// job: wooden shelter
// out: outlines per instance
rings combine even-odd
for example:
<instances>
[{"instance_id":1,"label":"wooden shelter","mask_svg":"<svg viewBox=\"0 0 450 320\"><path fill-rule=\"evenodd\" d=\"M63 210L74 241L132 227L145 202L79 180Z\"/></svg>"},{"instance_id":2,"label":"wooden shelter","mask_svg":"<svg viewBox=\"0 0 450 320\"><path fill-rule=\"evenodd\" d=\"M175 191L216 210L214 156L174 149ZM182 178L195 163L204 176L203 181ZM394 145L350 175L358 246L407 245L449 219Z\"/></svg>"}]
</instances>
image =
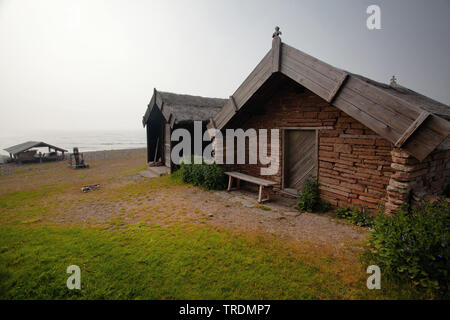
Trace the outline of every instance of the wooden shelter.
<instances>
[{"instance_id":1,"label":"wooden shelter","mask_svg":"<svg viewBox=\"0 0 450 320\"><path fill-rule=\"evenodd\" d=\"M202 131L206 131L206 124L223 106L226 101L225 99L211 98L157 91L155 88L154 92L143 118L143 125L147 131L147 158L149 163L154 162L160 162L170 168L172 167L171 154L172 143L170 139L172 131L179 128L187 129L193 136L194 132L194 121L202 121Z\"/></svg>"},{"instance_id":2,"label":"wooden shelter","mask_svg":"<svg viewBox=\"0 0 450 320\"><path fill-rule=\"evenodd\" d=\"M20 144L4 149L6 151L10 154L10 158L20 163L31 162L38 162L53 161L64 160L67 150L42 142L33 141L30 141ZM36 148L41 148L44 147L48 148L49 153L42 153L37 151Z\"/></svg>"},{"instance_id":3,"label":"wooden shelter","mask_svg":"<svg viewBox=\"0 0 450 320\"><path fill-rule=\"evenodd\" d=\"M313 175L318 177L322 197L335 206L354 205L375 208L379 205L385 205L388 211L396 209L403 203L408 202L414 194L431 193L440 195L450 180L450 107L399 85L393 77L390 85L382 84L358 75L336 68L282 42L278 30L274 33L271 49L229 99L208 125L221 130L229 128L281 129L280 139L279 170L274 176L260 176L275 182L278 190L295 195L308 177ZM261 164L251 165L232 165L232 169L259 177Z\"/></svg>"}]
</instances>

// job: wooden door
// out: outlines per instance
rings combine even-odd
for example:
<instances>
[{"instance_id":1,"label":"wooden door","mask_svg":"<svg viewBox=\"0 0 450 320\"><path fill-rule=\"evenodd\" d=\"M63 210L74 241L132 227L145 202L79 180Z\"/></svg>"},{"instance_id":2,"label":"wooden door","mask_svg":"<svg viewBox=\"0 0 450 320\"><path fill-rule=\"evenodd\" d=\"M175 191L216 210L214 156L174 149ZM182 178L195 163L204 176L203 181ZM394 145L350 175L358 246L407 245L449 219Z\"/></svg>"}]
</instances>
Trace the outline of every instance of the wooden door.
<instances>
[{"instance_id":1,"label":"wooden door","mask_svg":"<svg viewBox=\"0 0 450 320\"><path fill-rule=\"evenodd\" d=\"M165 166L170 168L171 166L171 131L170 124L167 124L166 122L164 129L164 160Z\"/></svg>"},{"instance_id":2,"label":"wooden door","mask_svg":"<svg viewBox=\"0 0 450 320\"><path fill-rule=\"evenodd\" d=\"M316 134L316 130L285 130L284 155L284 187L286 191L293 193L297 193L297 191L302 189L304 182L311 176L316 175L317 165L317 155Z\"/></svg>"}]
</instances>

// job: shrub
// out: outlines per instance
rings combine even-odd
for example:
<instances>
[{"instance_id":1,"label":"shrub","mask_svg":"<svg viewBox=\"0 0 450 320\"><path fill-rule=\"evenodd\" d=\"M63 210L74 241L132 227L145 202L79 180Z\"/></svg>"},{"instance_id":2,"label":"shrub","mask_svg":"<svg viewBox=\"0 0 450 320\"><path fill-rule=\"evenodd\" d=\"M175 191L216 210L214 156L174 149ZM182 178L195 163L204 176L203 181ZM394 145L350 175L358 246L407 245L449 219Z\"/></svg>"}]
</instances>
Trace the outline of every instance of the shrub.
<instances>
[{"instance_id":1,"label":"shrub","mask_svg":"<svg viewBox=\"0 0 450 320\"><path fill-rule=\"evenodd\" d=\"M220 190L226 188L226 177L223 169L216 164L209 165L204 163L200 164L188 164L182 163L180 169L183 182L186 183L192 184L196 186L201 186L208 190Z\"/></svg>"},{"instance_id":2,"label":"shrub","mask_svg":"<svg viewBox=\"0 0 450 320\"><path fill-rule=\"evenodd\" d=\"M225 189L226 185L226 174L225 176L224 171L221 167L214 163L214 164L209 165L205 164L201 165L203 166L203 172L204 180L202 185L205 189L210 190L220 190Z\"/></svg>"},{"instance_id":3,"label":"shrub","mask_svg":"<svg viewBox=\"0 0 450 320\"><path fill-rule=\"evenodd\" d=\"M351 208L347 207L343 207L338 209L335 211L336 217L347 220L353 224L363 227L373 227L374 223L374 217L375 219L374 213L369 211L364 207L360 210L355 207Z\"/></svg>"},{"instance_id":4,"label":"shrub","mask_svg":"<svg viewBox=\"0 0 450 320\"><path fill-rule=\"evenodd\" d=\"M192 184L195 186L200 186L204 184L203 164L192 164Z\"/></svg>"},{"instance_id":5,"label":"shrub","mask_svg":"<svg viewBox=\"0 0 450 320\"><path fill-rule=\"evenodd\" d=\"M449 284L450 258L449 242L450 238L450 205L442 199L436 203L424 202L411 208L405 207L393 216L389 216L382 212L377 215L370 238L370 250L367 255L370 259L389 275L401 281L409 280L415 286L438 290L441 294L448 295Z\"/></svg>"},{"instance_id":6,"label":"shrub","mask_svg":"<svg viewBox=\"0 0 450 320\"><path fill-rule=\"evenodd\" d=\"M182 162L179 170L181 173L182 181L185 183L193 183L192 170L192 165L190 164L186 164Z\"/></svg>"},{"instance_id":7,"label":"shrub","mask_svg":"<svg viewBox=\"0 0 450 320\"><path fill-rule=\"evenodd\" d=\"M318 212L322 212L327 211L329 207L328 203L321 199L319 193L319 183L315 177L309 177L305 182L301 191L299 191L298 196L297 206L300 211Z\"/></svg>"}]
</instances>

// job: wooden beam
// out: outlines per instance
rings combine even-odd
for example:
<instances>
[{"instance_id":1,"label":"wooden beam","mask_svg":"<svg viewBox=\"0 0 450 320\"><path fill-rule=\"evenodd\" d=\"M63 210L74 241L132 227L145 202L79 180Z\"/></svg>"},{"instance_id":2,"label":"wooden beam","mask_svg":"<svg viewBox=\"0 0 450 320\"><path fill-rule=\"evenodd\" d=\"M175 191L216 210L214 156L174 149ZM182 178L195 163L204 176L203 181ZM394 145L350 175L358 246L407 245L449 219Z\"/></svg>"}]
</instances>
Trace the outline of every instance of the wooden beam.
<instances>
[{"instance_id":1,"label":"wooden beam","mask_svg":"<svg viewBox=\"0 0 450 320\"><path fill-rule=\"evenodd\" d=\"M230 101L233 107L235 112L237 112L239 110L234 99L233 95L230 96Z\"/></svg>"},{"instance_id":2,"label":"wooden beam","mask_svg":"<svg viewBox=\"0 0 450 320\"><path fill-rule=\"evenodd\" d=\"M210 123L213 129L216 129L216 126L213 118L210 118Z\"/></svg>"},{"instance_id":3,"label":"wooden beam","mask_svg":"<svg viewBox=\"0 0 450 320\"><path fill-rule=\"evenodd\" d=\"M281 53L281 40L279 37L275 37L272 41L272 73L278 72L280 71Z\"/></svg>"},{"instance_id":4,"label":"wooden beam","mask_svg":"<svg viewBox=\"0 0 450 320\"><path fill-rule=\"evenodd\" d=\"M343 84L347 78L348 74L346 73L347 72L343 73L341 78L340 78L338 82L334 88L330 93L329 98L328 96L327 102L331 103L334 98L339 91Z\"/></svg>"},{"instance_id":5,"label":"wooden beam","mask_svg":"<svg viewBox=\"0 0 450 320\"><path fill-rule=\"evenodd\" d=\"M172 118L171 116L170 126L172 128L173 128L176 121L176 119L174 115ZM172 114L170 114L171 115L172 117Z\"/></svg>"},{"instance_id":6,"label":"wooden beam","mask_svg":"<svg viewBox=\"0 0 450 320\"><path fill-rule=\"evenodd\" d=\"M415 131L430 115L431 114L426 111L422 111L422 112L397 141L395 144L395 147L401 147L406 141Z\"/></svg>"}]
</instances>

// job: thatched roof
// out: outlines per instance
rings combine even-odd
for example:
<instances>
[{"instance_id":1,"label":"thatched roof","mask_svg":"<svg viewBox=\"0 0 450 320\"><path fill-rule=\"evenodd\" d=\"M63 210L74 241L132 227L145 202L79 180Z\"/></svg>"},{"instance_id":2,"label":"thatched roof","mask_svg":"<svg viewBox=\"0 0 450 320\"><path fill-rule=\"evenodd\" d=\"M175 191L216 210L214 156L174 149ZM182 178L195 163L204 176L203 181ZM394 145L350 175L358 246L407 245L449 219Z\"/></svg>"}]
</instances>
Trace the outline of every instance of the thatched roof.
<instances>
[{"instance_id":1,"label":"thatched roof","mask_svg":"<svg viewBox=\"0 0 450 320\"><path fill-rule=\"evenodd\" d=\"M58 151L65 152L67 152L67 150L48 144L44 142L30 141L10 147L3 150L7 151L10 154L14 155L28 150L33 148L44 147L48 147Z\"/></svg>"},{"instance_id":2,"label":"thatched roof","mask_svg":"<svg viewBox=\"0 0 450 320\"><path fill-rule=\"evenodd\" d=\"M158 91L154 88L154 93L143 118L143 125L145 127L149 120L152 109L156 107L159 108L167 122L171 124L171 125L195 121L209 121L223 106L227 100L226 99L212 98L197 96Z\"/></svg>"}]
</instances>

